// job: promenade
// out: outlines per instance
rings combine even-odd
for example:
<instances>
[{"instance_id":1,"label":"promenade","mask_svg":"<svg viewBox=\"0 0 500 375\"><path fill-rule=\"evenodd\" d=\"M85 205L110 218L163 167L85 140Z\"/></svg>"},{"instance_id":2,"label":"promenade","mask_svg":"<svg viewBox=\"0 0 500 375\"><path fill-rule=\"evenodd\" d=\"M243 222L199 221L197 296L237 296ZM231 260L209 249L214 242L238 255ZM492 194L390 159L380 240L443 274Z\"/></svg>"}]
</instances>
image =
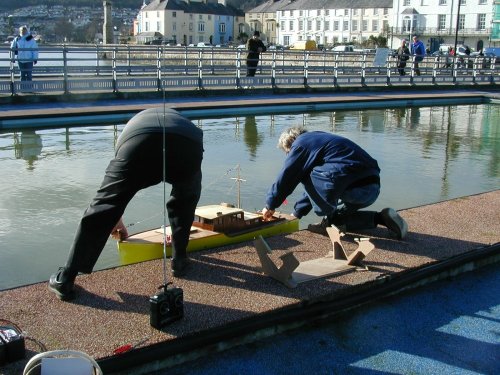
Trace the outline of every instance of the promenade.
<instances>
[{"instance_id":1,"label":"promenade","mask_svg":"<svg viewBox=\"0 0 500 375\"><path fill-rule=\"evenodd\" d=\"M349 253L357 247L351 242L354 235L368 237L376 247L362 263L367 267L303 283L293 290L261 273L261 265L252 242L192 253L193 267L184 279L174 279L174 284L184 290L185 317L159 331L149 325L149 297L156 293L156 287L162 283L162 260L156 260L97 272L77 277L78 298L71 303L58 301L48 290L45 282L0 292L0 316L20 326L28 335L49 350L69 349L83 351L96 359L105 373L148 373L240 344L250 342L316 321L331 320L339 313L350 314L357 307L426 283L474 269L485 264L496 263L500 258L500 190L400 211L409 224L408 237L403 241L392 240L382 228L360 234L350 234L342 242ZM291 250L301 262L322 257L332 250L332 244L327 237L302 230L292 234L273 237L267 240L275 259ZM4 375L18 374L26 361L19 361L2 368ZM41 350L35 342L27 341L27 359ZM139 344L135 349L122 354L114 354L115 349L127 344ZM378 333L384 337L384 328ZM441 305L447 301L435 301Z\"/></svg>"},{"instance_id":2,"label":"promenade","mask_svg":"<svg viewBox=\"0 0 500 375\"><path fill-rule=\"evenodd\" d=\"M348 233L341 241L350 255L356 248L352 238L361 236L369 239L375 246L358 269L304 283L292 289L263 274L254 244L250 242L191 254L194 265L184 279L174 279L174 284L184 290L185 317L159 331L149 325L149 298L162 282L162 261L158 260L100 271L77 277L78 298L71 303L58 301L48 290L46 282L0 291L0 317L19 325L32 340L26 340L27 359L0 367L0 373L7 375L19 374L29 358L42 351L69 349L82 351L95 358L106 374L145 374L226 349L313 323L329 321L341 313L345 316L354 315L358 307L416 287L490 264L497 268L500 257L500 190L423 206L404 209L399 212L409 223L409 235L404 241L393 240L383 228L363 233ZM176 109L192 117L197 115L237 113L243 115L249 111L273 111L280 107L341 108L380 106L403 106L451 102L498 102L498 91L493 88L486 90L396 90L311 94L306 92L278 95L263 91L235 98L225 95L142 98L128 100L106 99L65 102L36 98L21 104L1 103L0 128L9 131L29 125L62 121L89 121L94 117L124 120L143 109L163 105ZM280 256L292 251L301 262L326 256L333 248L329 238L304 230L292 234L273 237L267 240L278 266ZM115 350L126 344L138 345L124 354L116 354ZM495 363L485 363L482 368L495 368ZM381 338L386 334L382 328L379 333ZM444 305L447 301L435 301Z\"/></svg>"}]
</instances>

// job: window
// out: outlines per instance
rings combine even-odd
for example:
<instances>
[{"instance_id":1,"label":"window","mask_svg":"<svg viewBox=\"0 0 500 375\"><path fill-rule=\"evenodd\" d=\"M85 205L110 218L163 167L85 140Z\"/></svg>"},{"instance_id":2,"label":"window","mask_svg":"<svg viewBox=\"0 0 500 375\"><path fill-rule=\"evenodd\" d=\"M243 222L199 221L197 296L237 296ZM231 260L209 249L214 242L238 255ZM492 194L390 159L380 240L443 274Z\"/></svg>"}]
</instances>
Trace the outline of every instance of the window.
<instances>
[{"instance_id":1,"label":"window","mask_svg":"<svg viewBox=\"0 0 500 375\"><path fill-rule=\"evenodd\" d=\"M199 18L200 21L201 19L202 21L203 17L200 13Z\"/></svg>"},{"instance_id":2,"label":"window","mask_svg":"<svg viewBox=\"0 0 500 375\"><path fill-rule=\"evenodd\" d=\"M372 23L372 31L376 32L380 31L378 30L379 28L378 20L373 20Z\"/></svg>"},{"instance_id":3,"label":"window","mask_svg":"<svg viewBox=\"0 0 500 375\"><path fill-rule=\"evenodd\" d=\"M378 8L374 8L373 11L373 15L378 15Z\"/></svg>"},{"instance_id":4,"label":"window","mask_svg":"<svg viewBox=\"0 0 500 375\"><path fill-rule=\"evenodd\" d=\"M226 27L225 23L220 23L219 26L219 32L221 33L225 33L226 31Z\"/></svg>"},{"instance_id":5,"label":"window","mask_svg":"<svg viewBox=\"0 0 500 375\"><path fill-rule=\"evenodd\" d=\"M294 12L292 9L290 12L290 16L293 17L294 16Z\"/></svg>"},{"instance_id":6,"label":"window","mask_svg":"<svg viewBox=\"0 0 500 375\"><path fill-rule=\"evenodd\" d=\"M383 8L383 15L388 15L389 13L389 8Z\"/></svg>"},{"instance_id":7,"label":"window","mask_svg":"<svg viewBox=\"0 0 500 375\"><path fill-rule=\"evenodd\" d=\"M439 15L438 16L438 30L444 30L446 27L446 15L441 14Z\"/></svg>"},{"instance_id":8,"label":"window","mask_svg":"<svg viewBox=\"0 0 500 375\"><path fill-rule=\"evenodd\" d=\"M464 14L460 14L459 19L458 29L460 30L464 30L465 26L465 16Z\"/></svg>"},{"instance_id":9,"label":"window","mask_svg":"<svg viewBox=\"0 0 500 375\"><path fill-rule=\"evenodd\" d=\"M330 15L329 10L330 9L326 9L325 11L325 15L328 16Z\"/></svg>"},{"instance_id":10,"label":"window","mask_svg":"<svg viewBox=\"0 0 500 375\"><path fill-rule=\"evenodd\" d=\"M339 21L334 21L333 25L333 29L334 31L338 31L339 29Z\"/></svg>"},{"instance_id":11,"label":"window","mask_svg":"<svg viewBox=\"0 0 500 375\"><path fill-rule=\"evenodd\" d=\"M175 31L176 31L176 24L174 21L172 24L172 30Z\"/></svg>"},{"instance_id":12,"label":"window","mask_svg":"<svg viewBox=\"0 0 500 375\"><path fill-rule=\"evenodd\" d=\"M410 6L411 4L410 0L404 0L403 2L403 6Z\"/></svg>"},{"instance_id":13,"label":"window","mask_svg":"<svg viewBox=\"0 0 500 375\"><path fill-rule=\"evenodd\" d=\"M324 23L324 30L327 31L330 29L330 25L329 21L325 20Z\"/></svg>"},{"instance_id":14,"label":"window","mask_svg":"<svg viewBox=\"0 0 500 375\"><path fill-rule=\"evenodd\" d=\"M358 29L358 21L356 20L352 20L352 31L357 31Z\"/></svg>"},{"instance_id":15,"label":"window","mask_svg":"<svg viewBox=\"0 0 500 375\"><path fill-rule=\"evenodd\" d=\"M149 31L149 22L146 22L145 25L145 31Z\"/></svg>"},{"instance_id":16,"label":"window","mask_svg":"<svg viewBox=\"0 0 500 375\"><path fill-rule=\"evenodd\" d=\"M157 21L156 31L160 31L161 29L161 22Z\"/></svg>"},{"instance_id":17,"label":"window","mask_svg":"<svg viewBox=\"0 0 500 375\"><path fill-rule=\"evenodd\" d=\"M193 23L191 23L193 22L189 23L189 31L193 31Z\"/></svg>"},{"instance_id":18,"label":"window","mask_svg":"<svg viewBox=\"0 0 500 375\"><path fill-rule=\"evenodd\" d=\"M295 21L291 20L289 22L289 30L292 31L294 30L294 22Z\"/></svg>"},{"instance_id":19,"label":"window","mask_svg":"<svg viewBox=\"0 0 500 375\"><path fill-rule=\"evenodd\" d=\"M174 12L176 11L172 12L172 17L175 18L176 18L176 12Z\"/></svg>"},{"instance_id":20,"label":"window","mask_svg":"<svg viewBox=\"0 0 500 375\"><path fill-rule=\"evenodd\" d=\"M385 20L383 22L383 31L387 31L391 30L389 28L389 21Z\"/></svg>"},{"instance_id":21,"label":"window","mask_svg":"<svg viewBox=\"0 0 500 375\"><path fill-rule=\"evenodd\" d=\"M189 14L189 19L192 20L193 18L193 14Z\"/></svg>"},{"instance_id":22,"label":"window","mask_svg":"<svg viewBox=\"0 0 500 375\"><path fill-rule=\"evenodd\" d=\"M303 20L299 20L299 31L305 30L304 29L304 24Z\"/></svg>"},{"instance_id":23,"label":"window","mask_svg":"<svg viewBox=\"0 0 500 375\"><path fill-rule=\"evenodd\" d=\"M478 20L477 25L477 29L480 30L485 30L486 28L486 14L478 14L477 19Z\"/></svg>"},{"instance_id":24,"label":"window","mask_svg":"<svg viewBox=\"0 0 500 375\"><path fill-rule=\"evenodd\" d=\"M280 28L283 32L285 29L285 23L286 22L282 21L280 27Z\"/></svg>"},{"instance_id":25,"label":"window","mask_svg":"<svg viewBox=\"0 0 500 375\"><path fill-rule=\"evenodd\" d=\"M317 20L316 23L316 30L319 31L321 30L321 20Z\"/></svg>"},{"instance_id":26,"label":"window","mask_svg":"<svg viewBox=\"0 0 500 375\"><path fill-rule=\"evenodd\" d=\"M317 16L321 16L321 10L318 9L317 12Z\"/></svg>"},{"instance_id":27,"label":"window","mask_svg":"<svg viewBox=\"0 0 500 375\"><path fill-rule=\"evenodd\" d=\"M199 22L198 25L198 32L204 32L205 30L205 24L203 22Z\"/></svg>"},{"instance_id":28,"label":"window","mask_svg":"<svg viewBox=\"0 0 500 375\"><path fill-rule=\"evenodd\" d=\"M460 0L460 5L466 5L466 0Z\"/></svg>"},{"instance_id":29,"label":"window","mask_svg":"<svg viewBox=\"0 0 500 375\"><path fill-rule=\"evenodd\" d=\"M308 31L312 30L312 22L313 21L309 20L307 22L307 29Z\"/></svg>"},{"instance_id":30,"label":"window","mask_svg":"<svg viewBox=\"0 0 500 375\"><path fill-rule=\"evenodd\" d=\"M361 12L361 15L364 16L366 15L366 10L364 7Z\"/></svg>"},{"instance_id":31,"label":"window","mask_svg":"<svg viewBox=\"0 0 500 375\"><path fill-rule=\"evenodd\" d=\"M343 24L343 29L344 31L348 31L349 29L349 21L344 21Z\"/></svg>"},{"instance_id":32,"label":"window","mask_svg":"<svg viewBox=\"0 0 500 375\"><path fill-rule=\"evenodd\" d=\"M299 16L302 17L303 15L303 10L299 10Z\"/></svg>"},{"instance_id":33,"label":"window","mask_svg":"<svg viewBox=\"0 0 500 375\"><path fill-rule=\"evenodd\" d=\"M368 20L363 20L362 23L362 30L363 32L367 32L368 30Z\"/></svg>"},{"instance_id":34,"label":"window","mask_svg":"<svg viewBox=\"0 0 500 375\"><path fill-rule=\"evenodd\" d=\"M209 16L208 14L208 20L211 20L212 19L210 14Z\"/></svg>"},{"instance_id":35,"label":"window","mask_svg":"<svg viewBox=\"0 0 500 375\"><path fill-rule=\"evenodd\" d=\"M345 9L344 12L344 16L348 16L349 14L349 9Z\"/></svg>"},{"instance_id":36,"label":"window","mask_svg":"<svg viewBox=\"0 0 500 375\"><path fill-rule=\"evenodd\" d=\"M482 5L487 4L487 0L479 0L479 5Z\"/></svg>"},{"instance_id":37,"label":"window","mask_svg":"<svg viewBox=\"0 0 500 375\"><path fill-rule=\"evenodd\" d=\"M359 9L353 9L353 14L354 16L358 16Z\"/></svg>"},{"instance_id":38,"label":"window","mask_svg":"<svg viewBox=\"0 0 500 375\"><path fill-rule=\"evenodd\" d=\"M447 5L447 0L439 0L439 5Z\"/></svg>"}]
</instances>

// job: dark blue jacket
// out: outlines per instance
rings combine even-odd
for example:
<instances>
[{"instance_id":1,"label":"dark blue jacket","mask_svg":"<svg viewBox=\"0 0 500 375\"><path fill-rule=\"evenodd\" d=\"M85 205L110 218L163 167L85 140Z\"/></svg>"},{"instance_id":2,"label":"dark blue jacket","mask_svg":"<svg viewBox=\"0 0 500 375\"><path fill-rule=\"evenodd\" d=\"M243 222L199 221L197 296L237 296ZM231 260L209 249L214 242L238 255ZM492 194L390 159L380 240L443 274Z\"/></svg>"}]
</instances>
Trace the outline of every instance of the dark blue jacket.
<instances>
[{"instance_id":1,"label":"dark blue jacket","mask_svg":"<svg viewBox=\"0 0 500 375\"><path fill-rule=\"evenodd\" d=\"M280 206L287 196L291 194L299 183L308 180L313 169L318 172L324 172L331 176L332 184L338 198L353 182L371 176L379 176L380 170L376 160L360 147L349 139L330 133L318 131L302 133L293 143L291 149L277 178L267 194L266 207L273 210ZM294 215L300 218L308 213L313 208L307 196L305 196L294 205Z\"/></svg>"}]
</instances>

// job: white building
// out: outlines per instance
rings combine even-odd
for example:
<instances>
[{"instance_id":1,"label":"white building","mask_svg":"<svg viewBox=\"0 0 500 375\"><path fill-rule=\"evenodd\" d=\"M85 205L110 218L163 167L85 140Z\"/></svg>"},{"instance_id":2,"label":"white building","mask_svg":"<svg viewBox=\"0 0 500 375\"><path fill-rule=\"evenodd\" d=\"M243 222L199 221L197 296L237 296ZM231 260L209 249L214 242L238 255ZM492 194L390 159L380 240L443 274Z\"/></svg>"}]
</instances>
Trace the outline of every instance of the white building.
<instances>
[{"instance_id":1,"label":"white building","mask_svg":"<svg viewBox=\"0 0 500 375\"><path fill-rule=\"evenodd\" d=\"M298 41L309 40L314 40L317 44L330 45L341 43L360 43L366 40L371 36L387 35L390 28L389 22L392 18L392 10L393 0L271 0L247 12L246 19L252 30L259 27L265 34L269 34L267 40L274 43L286 45L291 45ZM276 17L270 16L273 11ZM274 31L274 34L267 31Z\"/></svg>"},{"instance_id":2,"label":"white building","mask_svg":"<svg viewBox=\"0 0 500 375\"><path fill-rule=\"evenodd\" d=\"M408 39L412 34L417 34L431 52L437 50L440 44L454 45L456 36L458 45L465 44L474 50L479 50L490 45L490 40L495 0L394 0L393 6L392 33L393 37L392 46L398 46L403 38ZM458 35L457 32L457 14L458 16Z\"/></svg>"},{"instance_id":3,"label":"white building","mask_svg":"<svg viewBox=\"0 0 500 375\"><path fill-rule=\"evenodd\" d=\"M137 17L137 39L139 43L143 42L152 35L161 34L163 40L188 45L203 42L207 44L218 44L232 42L234 38L235 23L238 19L236 9L225 6L225 0L153 0L148 4L144 3Z\"/></svg>"}]
</instances>

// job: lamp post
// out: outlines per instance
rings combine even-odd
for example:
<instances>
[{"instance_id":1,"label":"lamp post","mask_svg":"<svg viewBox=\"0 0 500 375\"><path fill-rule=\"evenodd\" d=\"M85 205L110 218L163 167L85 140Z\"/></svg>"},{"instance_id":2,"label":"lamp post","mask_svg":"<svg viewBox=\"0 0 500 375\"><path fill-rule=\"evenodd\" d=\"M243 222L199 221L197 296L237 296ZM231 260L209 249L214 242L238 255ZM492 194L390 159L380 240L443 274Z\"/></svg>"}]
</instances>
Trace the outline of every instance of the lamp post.
<instances>
[{"instance_id":1,"label":"lamp post","mask_svg":"<svg viewBox=\"0 0 500 375\"><path fill-rule=\"evenodd\" d=\"M458 5L457 16L456 25L455 38L454 45L455 57L457 53L458 32L459 28L460 12L461 0L458 0Z\"/></svg>"}]
</instances>

